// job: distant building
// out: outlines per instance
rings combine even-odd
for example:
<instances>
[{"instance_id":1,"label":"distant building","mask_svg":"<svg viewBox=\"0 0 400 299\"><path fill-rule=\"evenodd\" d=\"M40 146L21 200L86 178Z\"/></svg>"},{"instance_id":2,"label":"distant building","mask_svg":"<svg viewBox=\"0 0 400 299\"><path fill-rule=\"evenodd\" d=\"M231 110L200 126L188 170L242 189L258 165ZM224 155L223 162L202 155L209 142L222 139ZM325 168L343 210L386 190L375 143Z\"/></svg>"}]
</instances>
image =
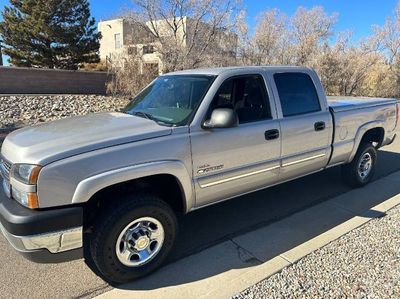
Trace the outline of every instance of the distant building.
<instances>
[{"instance_id":1,"label":"distant building","mask_svg":"<svg viewBox=\"0 0 400 299\"><path fill-rule=\"evenodd\" d=\"M116 19L107 21L99 22L98 27L99 32L101 32L102 36L100 43L100 59L107 62L109 64L119 63L119 58L124 55L137 55L141 51L141 57L143 62L142 67L149 67L157 70L157 72L161 72L162 68L162 63L161 56L155 52L154 42L151 35L139 24L123 19Z\"/></svg>"},{"instance_id":2,"label":"distant building","mask_svg":"<svg viewBox=\"0 0 400 299\"><path fill-rule=\"evenodd\" d=\"M163 67L162 55L157 50L160 46L149 32L151 25L150 21L146 25L149 29L144 28L143 24L138 23L125 19L113 19L115 20L101 21L98 25L98 29L102 36L100 43L100 59L110 64L114 65L119 62L118 58L127 55L139 55L142 61L141 68L150 68L156 70L161 74ZM227 55L236 56L237 38L236 34L230 32L220 31L221 37L213 48L224 49ZM178 31L178 38L182 38L182 45L186 46L189 39L193 37L191 35L194 25L190 18L185 17L181 20L183 24ZM167 20L160 20L155 22L154 26L160 29L161 35L163 26L167 27ZM169 32L166 28L164 37L168 37ZM204 28L209 25L203 23ZM186 31L186 40L184 37Z\"/></svg>"}]
</instances>

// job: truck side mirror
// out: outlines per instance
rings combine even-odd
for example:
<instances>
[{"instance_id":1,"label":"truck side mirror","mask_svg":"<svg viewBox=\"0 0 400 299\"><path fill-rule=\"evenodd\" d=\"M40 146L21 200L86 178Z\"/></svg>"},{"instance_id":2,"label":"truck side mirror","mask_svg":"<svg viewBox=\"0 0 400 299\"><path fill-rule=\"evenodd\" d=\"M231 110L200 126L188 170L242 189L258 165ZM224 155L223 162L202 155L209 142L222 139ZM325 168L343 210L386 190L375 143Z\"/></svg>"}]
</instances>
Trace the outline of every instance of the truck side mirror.
<instances>
[{"instance_id":1,"label":"truck side mirror","mask_svg":"<svg viewBox=\"0 0 400 299\"><path fill-rule=\"evenodd\" d=\"M207 129L220 128L228 128L237 127L239 124L239 120L237 114L233 109L227 108L218 108L214 110L213 111L210 119L204 122L203 127L203 128Z\"/></svg>"}]
</instances>

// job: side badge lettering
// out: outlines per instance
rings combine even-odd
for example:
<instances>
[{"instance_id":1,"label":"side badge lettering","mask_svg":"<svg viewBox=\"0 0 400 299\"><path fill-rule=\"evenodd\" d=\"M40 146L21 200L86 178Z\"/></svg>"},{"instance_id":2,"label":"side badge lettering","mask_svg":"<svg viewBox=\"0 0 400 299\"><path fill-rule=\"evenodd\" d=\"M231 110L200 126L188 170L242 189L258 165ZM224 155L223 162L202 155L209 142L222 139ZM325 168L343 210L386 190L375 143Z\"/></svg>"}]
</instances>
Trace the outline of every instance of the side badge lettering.
<instances>
[{"instance_id":1,"label":"side badge lettering","mask_svg":"<svg viewBox=\"0 0 400 299\"><path fill-rule=\"evenodd\" d=\"M224 168L224 165L211 166L207 164L199 167L197 172L198 174L202 174L209 173L210 172L219 170Z\"/></svg>"}]
</instances>

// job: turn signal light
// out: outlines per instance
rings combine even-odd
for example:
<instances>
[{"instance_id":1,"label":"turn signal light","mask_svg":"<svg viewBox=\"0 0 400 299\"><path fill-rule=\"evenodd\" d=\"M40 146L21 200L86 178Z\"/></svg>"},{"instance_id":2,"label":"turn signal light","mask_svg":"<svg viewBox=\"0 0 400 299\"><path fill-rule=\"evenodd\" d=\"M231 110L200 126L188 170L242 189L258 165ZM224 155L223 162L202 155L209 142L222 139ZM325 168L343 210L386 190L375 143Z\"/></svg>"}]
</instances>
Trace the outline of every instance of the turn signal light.
<instances>
[{"instance_id":1,"label":"turn signal light","mask_svg":"<svg viewBox=\"0 0 400 299\"><path fill-rule=\"evenodd\" d=\"M27 204L28 208L32 209L36 209L39 208L39 202L38 198L37 193L28 193L28 200Z\"/></svg>"}]
</instances>

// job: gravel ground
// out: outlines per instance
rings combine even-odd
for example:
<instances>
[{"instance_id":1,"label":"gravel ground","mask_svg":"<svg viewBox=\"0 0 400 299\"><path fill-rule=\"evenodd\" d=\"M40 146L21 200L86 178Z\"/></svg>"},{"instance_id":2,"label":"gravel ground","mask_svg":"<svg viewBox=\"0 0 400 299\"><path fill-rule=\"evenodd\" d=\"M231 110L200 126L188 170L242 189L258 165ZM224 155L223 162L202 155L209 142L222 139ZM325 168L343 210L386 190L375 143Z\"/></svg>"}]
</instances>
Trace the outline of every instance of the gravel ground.
<instances>
[{"instance_id":1,"label":"gravel ground","mask_svg":"<svg viewBox=\"0 0 400 299\"><path fill-rule=\"evenodd\" d=\"M75 115L83 115L94 112L110 111L114 111L125 106L129 102L125 98L105 96L87 95L32 95L26 96L22 95L14 96L0 96L0 128L11 127L15 126L17 127L34 124L40 122L45 122Z\"/></svg>"},{"instance_id":2,"label":"gravel ground","mask_svg":"<svg viewBox=\"0 0 400 299\"><path fill-rule=\"evenodd\" d=\"M400 298L400 205L388 212L385 217L373 220L364 226L355 230L304 258L295 264L247 289L232 298L234 299L255 298L380 298Z\"/></svg>"}]
</instances>

